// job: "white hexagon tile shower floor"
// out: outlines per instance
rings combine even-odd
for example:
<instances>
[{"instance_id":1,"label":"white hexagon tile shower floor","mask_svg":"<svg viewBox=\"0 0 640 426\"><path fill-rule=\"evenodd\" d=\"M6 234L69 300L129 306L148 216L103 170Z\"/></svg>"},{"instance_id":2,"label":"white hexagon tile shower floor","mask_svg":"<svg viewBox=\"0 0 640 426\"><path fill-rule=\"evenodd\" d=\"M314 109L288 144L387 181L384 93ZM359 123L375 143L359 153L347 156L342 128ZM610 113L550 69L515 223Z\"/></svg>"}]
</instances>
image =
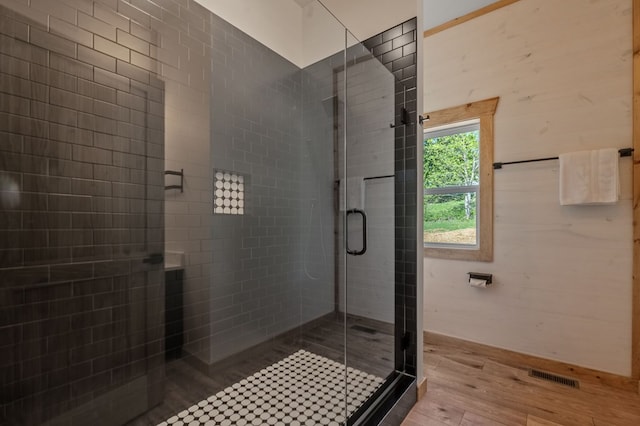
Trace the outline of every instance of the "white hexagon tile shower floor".
<instances>
[{"instance_id":1,"label":"white hexagon tile shower floor","mask_svg":"<svg viewBox=\"0 0 640 426\"><path fill-rule=\"evenodd\" d=\"M254 426L263 425L286 426L306 426L321 425L338 426L345 423L344 387L345 372L344 365L304 350L300 350L278 362L217 393L170 418L157 426ZM347 415L351 415L380 387L385 379L348 367L347 372L348 391L347 404Z\"/></svg>"}]
</instances>

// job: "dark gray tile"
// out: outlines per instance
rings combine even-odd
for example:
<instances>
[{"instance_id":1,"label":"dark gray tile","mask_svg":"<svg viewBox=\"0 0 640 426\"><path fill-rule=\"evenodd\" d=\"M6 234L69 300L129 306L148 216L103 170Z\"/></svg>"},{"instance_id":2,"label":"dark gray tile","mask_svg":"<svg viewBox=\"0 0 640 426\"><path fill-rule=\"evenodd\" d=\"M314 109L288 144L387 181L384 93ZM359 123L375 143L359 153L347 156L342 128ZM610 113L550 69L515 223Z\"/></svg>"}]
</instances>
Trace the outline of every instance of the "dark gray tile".
<instances>
[{"instance_id":1,"label":"dark gray tile","mask_svg":"<svg viewBox=\"0 0 640 426\"><path fill-rule=\"evenodd\" d=\"M4 53L10 56L27 61L27 62L42 65L46 65L48 62L48 52L44 49L15 38L0 34L0 52Z\"/></svg>"},{"instance_id":2,"label":"dark gray tile","mask_svg":"<svg viewBox=\"0 0 640 426\"><path fill-rule=\"evenodd\" d=\"M91 66L77 60L61 55L51 52L50 55L49 68L77 77L87 79L93 79L93 70Z\"/></svg>"},{"instance_id":3,"label":"dark gray tile","mask_svg":"<svg viewBox=\"0 0 640 426\"><path fill-rule=\"evenodd\" d=\"M67 126L56 123L48 123L49 137L52 140L72 144L89 145L93 145L93 132L73 126ZM65 148L63 144L64 151L57 151L65 154L64 156L60 156L60 158L65 159L70 158L66 156L68 146ZM52 147L52 150L59 148Z\"/></svg>"},{"instance_id":4,"label":"dark gray tile","mask_svg":"<svg viewBox=\"0 0 640 426\"><path fill-rule=\"evenodd\" d=\"M23 258L23 249L0 249L0 268L11 268L20 267L24 265Z\"/></svg>"},{"instance_id":5,"label":"dark gray tile","mask_svg":"<svg viewBox=\"0 0 640 426\"><path fill-rule=\"evenodd\" d=\"M67 178L42 175L23 174L23 187L25 191L30 192L57 193L62 193L67 194L71 193L71 179Z\"/></svg>"},{"instance_id":6,"label":"dark gray tile","mask_svg":"<svg viewBox=\"0 0 640 426\"><path fill-rule=\"evenodd\" d=\"M46 32L33 27L30 28L30 42L45 49L73 58L76 56L76 50L77 44L74 42L66 39Z\"/></svg>"},{"instance_id":7,"label":"dark gray tile","mask_svg":"<svg viewBox=\"0 0 640 426\"><path fill-rule=\"evenodd\" d=\"M392 40L393 48L395 49L406 45L415 41L415 32L411 31Z\"/></svg>"},{"instance_id":8,"label":"dark gray tile","mask_svg":"<svg viewBox=\"0 0 640 426\"><path fill-rule=\"evenodd\" d=\"M373 52L374 55L377 56L381 55L390 51L393 50L392 40L389 40L378 46L374 47Z\"/></svg>"},{"instance_id":9,"label":"dark gray tile","mask_svg":"<svg viewBox=\"0 0 640 426\"><path fill-rule=\"evenodd\" d=\"M95 263L95 277L103 277L117 275L128 275L131 271L130 260L123 260L121 261L115 261L99 262Z\"/></svg>"},{"instance_id":10,"label":"dark gray tile","mask_svg":"<svg viewBox=\"0 0 640 426\"><path fill-rule=\"evenodd\" d=\"M415 41L403 46L403 56L406 56L413 53L416 53L416 43Z\"/></svg>"},{"instance_id":11,"label":"dark gray tile","mask_svg":"<svg viewBox=\"0 0 640 426\"><path fill-rule=\"evenodd\" d=\"M50 266L50 278L51 282L69 281L86 279L93 276L93 263L82 263L78 264L72 264L54 265Z\"/></svg>"},{"instance_id":12,"label":"dark gray tile","mask_svg":"<svg viewBox=\"0 0 640 426\"><path fill-rule=\"evenodd\" d=\"M407 67L415 64L415 54L410 54L394 61L393 62L392 70L395 71L399 69ZM414 85L412 86L407 86L410 87L416 86Z\"/></svg>"},{"instance_id":13,"label":"dark gray tile","mask_svg":"<svg viewBox=\"0 0 640 426\"><path fill-rule=\"evenodd\" d=\"M91 230L79 229L74 229L70 230L49 230L49 247L56 247L83 246L89 246L93 244L93 234Z\"/></svg>"},{"instance_id":14,"label":"dark gray tile","mask_svg":"<svg viewBox=\"0 0 640 426\"><path fill-rule=\"evenodd\" d=\"M3 112L12 114L21 115L28 117L30 116L30 103L29 99L22 97L15 96L8 94L3 94L0 98L0 111Z\"/></svg>"},{"instance_id":15,"label":"dark gray tile","mask_svg":"<svg viewBox=\"0 0 640 426\"><path fill-rule=\"evenodd\" d=\"M25 76L29 74L29 62L0 53L0 64L2 64L0 67L0 71L16 77L20 77Z\"/></svg>"},{"instance_id":16,"label":"dark gray tile","mask_svg":"<svg viewBox=\"0 0 640 426\"><path fill-rule=\"evenodd\" d=\"M123 46L117 44L102 37L96 35L94 38L94 49L100 52L113 57L117 58L126 62L130 62L130 50Z\"/></svg>"},{"instance_id":17,"label":"dark gray tile","mask_svg":"<svg viewBox=\"0 0 640 426\"><path fill-rule=\"evenodd\" d=\"M403 56L402 48L397 48L395 49L390 51L382 55L382 62L385 63L391 62L400 58Z\"/></svg>"},{"instance_id":18,"label":"dark gray tile","mask_svg":"<svg viewBox=\"0 0 640 426\"><path fill-rule=\"evenodd\" d=\"M148 57L150 53L150 46L149 42L130 34L126 31L118 30L117 33L117 43L131 50L136 51Z\"/></svg>"},{"instance_id":19,"label":"dark gray tile","mask_svg":"<svg viewBox=\"0 0 640 426\"><path fill-rule=\"evenodd\" d=\"M71 186L71 192L76 195L106 196L112 196L112 188L110 182L105 182L94 180L89 180L73 179Z\"/></svg>"},{"instance_id":20,"label":"dark gray tile","mask_svg":"<svg viewBox=\"0 0 640 426\"><path fill-rule=\"evenodd\" d=\"M34 156L0 151L0 170L7 171L14 171L23 173L46 174L47 172L47 158Z\"/></svg>"},{"instance_id":21,"label":"dark gray tile","mask_svg":"<svg viewBox=\"0 0 640 426\"><path fill-rule=\"evenodd\" d=\"M383 32L382 34L383 40L384 42L389 41L402 35L403 33L403 26L399 25Z\"/></svg>"},{"instance_id":22,"label":"dark gray tile","mask_svg":"<svg viewBox=\"0 0 640 426\"><path fill-rule=\"evenodd\" d=\"M132 50L131 55L131 64L151 72L154 74L158 74L160 69L160 62L150 56L146 56Z\"/></svg>"},{"instance_id":23,"label":"dark gray tile","mask_svg":"<svg viewBox=\"0 0 640 426\"><path fill-rule=\"evenodd\" d=\"M53 34L58 35L68 40L87 46L93 46L93 34L73 24L56 18L52 16L49 18L50 32ZM74 21L75 23L75 16Z\"/></svg>"},{"instance_id":24,"label":"dark gray tile","mask_svg":"<svg viewBox=\"0 0 640 426\"><path fill-rule=\"evenodd\" d=\"M405 34L412 31L416 30L417 22L417 20L416 19L412 19L402 24L403 33Z\"/></svg>"},{"instance_id":25,"label":"dark gray tile","mask_svg":"<svg viewBox=\"0 0 640 426\"><path fill-rule=\"evenodd\" d=\"M107 6L96 3L94 7L93 16L97 19L104 22L117 29L122 30L128 31L130 23L129 19L125 16L116 13L114 8L110 8Z\"/></svg>"},{"instance_id":26,"label":"dark gray tile","mask_svg":"<svg viewBox=\"0 0 640 426\"><path fill-rule=\"evenodd\" d=\"M48 0L30 0L30 6L43 12L50 16L58 18L72 24L76 22L76 9L67 5L63 3L58 2L54 3Z\"/></svg>"},{"instance_id":27,"label":"dark gray tile","mask_svg":"<svg viewBox=\"0 0 640 426\"><path fill-rule=\"evenodd\" d=\"M37 248L33 249L24 249L24 264L29 266L42 265L49 265L63 263L67 263L71 261L71 248Z\"/></svg>"},{"instance_id":28,"label":"dark gray tile","mask_svg":"<svg viewBox=\"0 0 640 426\"><path fill-rule=\"evenodd\" d=\"M78 12L77 19L79 27L93 33L110 40L115 41L116 39L116 28L109 24L99 20L89 15L84 13Z\"/></svg>"},{"instance_id":29,"label":"dark gray tile","mask_svg":"<svg viewBox=\"0 0 640 426\"><path fill-rule=\"evenodd\" d=\"M48 98L43 92L47 86L18 77L2 73L4 74L0 74L0 88L6 93L24 98L40 100L46 102ZM33 63L31 68L38 69L39 65ZM26 75L22 77L28 77Z\"/></svg>"},{"instance_id":30,"label":"dark gray tile","mask_svg":"<svg viewBox=\"0 0 640 426\"><path fill-rule=\"evenodd\" d=\"M28 24L16 20L9 16L2 14L0 17L0 33L8 36L12 38L16 38L24 41L28 41Z\"/></svg>"},{"instance_id":31,"label":"dark gray tile","mask_svg":"<svg viewBox=\"0 0 640 426\"><path fill-rule=\"evenodd\" d=\"M88 81L81 78L78 82L78 93L85 96L95 99L101 100L106 102L115 103L116 101L116 95L117 91L112 87L106 86L108 85L98 84L92 81ZM128 85L126 90L124 91L128 91ZM101 79L106 79L106 76Z\"/></svg>"},{"instance_id":32,"label":"dark gray tile","mask_svg":"<svg viewBox=\"0 0 640 426\"><path fill-rule=\"evenodd\" d=\"M94 82L110 88L120 90L127 92L130 90L130 79L107 71L95 68ZM115 103L115 99L112 102ZM115 92L114 93L114 97L115 98Z\"/></svg>"},{"instance_id":33,"label":"dark gray tile","mask_svg":"<svg viewBox=\"0 0 640 426\"><path fill-rule=\"evenodd\" d=\"M67 126L77 126L77 111L71 109L59 107L47 102L47 104L36 101L31 101L31 117L36 119L45 120L52 123L56 123Z\"/></svg>"},{"instance_id":34,"label":"dark gray tile","mask_svg":"<svg viewBox=\"0 0 640 426\"><path fill-rule=\"evenodd\" d=\"M76 212L91 211L91 202L92 198L87 196L64 195L50 194L48 197L48 202L49 210L58 212L63 211Z\"/></svg>"},{"instance_id":35,"label":"dark gray tile","mask_svg":"<svg viewBox=\"0 0 640 426\"><path fill-rule=\"evenodd\" d=\"M162 9L157 5L146 0L130 0L130 3L137 8L143 11L147 14L159 20L162 20Z\"/></svg>"},{"instance_id":36,"label":"dark gray tile","mask_svg":"<svg viewBox=\"0 0 640 426\"><path fill-rule=\"evenodd\" d=\"M78 295L99 294L113 291L113 280L110 278L102 278L98 279L84 281L80 281L72 283L73 289L73 294Z\"/></svg>"},{"instance_id":37,"label":"dark gray tile","mask_svg":"<svg viewBox=\"0 0 640 426\"><path fill-rule=\"evenodd\" d=\"M19 268L11 269L0 269L0 287L4 288L11 287L16 287L47 283L49 279L49 270L47 266L42 266L38 267Z\"/></svg>"},{"instance_id":38,"label":"dark gray tile","mask_svg":"<svg viewBox=\"0 0 640 426\"><path fill-rule=\"evenodd\" d=\"M132 6L128 3L122 0L117 0L117 12L124 16L128 17L133 23L134 21L140 25L145 28L151 28L151 21L149 15L143 11Z\"/></svg>"},{"instance_id":39,"label":"dark gray tile","mask_svg":"<svg viewBox=\"0 0 640 426\"><path fill-rule=\"evenodd\" d=\"M113 249L111 246L93 246L86 246L72 247L72 258L73 262L87 262L92 261L94 262L110 260L114 258ZM95 270L94 273L95 276Z\"/></svg>"},{"instance_id":40,"label":"dark gray tile","mask_svg":"<svg viewBox=\"0 0 640 426\"><path fill-rule=\"evenodd\" d=\"M76 314L71 317L72 325L72 330L79 330L96 327L110 322L112 321L112 309L103 309L101 310L96 310L88 313Z\"/></svg>"},{"instance_id":41,"label":"dark gray tile","mask_svg":"<svg viewBox=\"0 0 640 426\"><path fill-rule=\"evenodd\" d=\"M71 91L60 90L52 87L50 90L50 103L52 104L79 111L88 112L92 112L93 108L93 101L91 98L77 94Z\"/></svg>"},{"instance_id":42,"label":"dark gray tile","mask_svg":"<svg viewBox=\"0 0 640 426\"><path fill-rule=\"evenodd\" d=\"M122 61L117 61L117 72L118 74L132 79L145 84L149 84L150 80L150 73L146 70Z\"/></svg>"},{"instance_id":43,"label":"dark gray tile","mask_svg":"<svg viewBox=\"0 0 640 426\"><path fill-rule=\"evenodd\" d=\"M86 63L112 72L116 72L116 58L113 57L84 46L78 46L78 60Z\"/></svg>"}]
</instances>

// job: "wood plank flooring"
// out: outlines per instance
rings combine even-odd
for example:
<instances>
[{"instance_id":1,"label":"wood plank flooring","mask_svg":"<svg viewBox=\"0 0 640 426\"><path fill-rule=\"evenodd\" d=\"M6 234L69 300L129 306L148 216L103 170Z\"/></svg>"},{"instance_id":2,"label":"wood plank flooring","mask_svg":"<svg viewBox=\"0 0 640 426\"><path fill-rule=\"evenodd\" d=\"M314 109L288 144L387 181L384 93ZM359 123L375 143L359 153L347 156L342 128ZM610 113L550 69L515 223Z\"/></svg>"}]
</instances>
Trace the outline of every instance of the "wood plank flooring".
<instances>
[{"instance_id":1,"label":"wood plank flooring","mask_svg":"<svg viewBox=\"0 0 640 426\"><path fill-rule=\"evenodd\" d=\"M224 362L220 368L208 375L203 373L181 359L168 362L166 366L166 383L163 402L128 424L131 426L156 425L181 411L297 351L303 349L339 362L344 363L345 326L343 316L328 316L322 320L318 320L310 327L304 327L296 332L290 332L271 341L233 357L232 362ZM373 320L350 316L347 320L346 328L347 336L347 366L384 378L393 371L393 326Z\"/></svg>"},{"instance_id":2,"label":"wood plank flooring","mask_svg":"<svg viewBox=\"0 0 640 426\"><path fill-rule=\"evenodd\" d=\"M424 359L427 378L427 391L424 397L418 402L404 422L402 426L468 426L472 425L511 426L521 425L532 426L640 426L640 396L635 393L617 389L597 383L581 381L579 390L573 388L531 377L526 366L517 367L511 362L490 357L471 350L441 343L435 344L427 342L424 349Z\"/></svg>"}]
</instances>

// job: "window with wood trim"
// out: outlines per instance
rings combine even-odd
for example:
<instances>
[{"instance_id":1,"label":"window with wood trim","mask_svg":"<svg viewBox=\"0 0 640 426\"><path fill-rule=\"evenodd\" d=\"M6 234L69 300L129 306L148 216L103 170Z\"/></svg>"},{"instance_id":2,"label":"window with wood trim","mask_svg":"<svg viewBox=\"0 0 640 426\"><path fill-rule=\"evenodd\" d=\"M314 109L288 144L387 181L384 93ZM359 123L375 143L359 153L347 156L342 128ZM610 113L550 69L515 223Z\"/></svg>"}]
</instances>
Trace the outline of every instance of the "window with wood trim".
<instances>
[{"instance_id":1,"label":"window with wood trim","mask_svg":"<svg viewBox=\"0 0 640 426\"><path fill-rule=\"evenodd\" d=\"M499 98L492 98L451 108L425 113L424 135L424 255L430 257L462 260L493 261L493 120Z\"/></svg>"}]
</instances>

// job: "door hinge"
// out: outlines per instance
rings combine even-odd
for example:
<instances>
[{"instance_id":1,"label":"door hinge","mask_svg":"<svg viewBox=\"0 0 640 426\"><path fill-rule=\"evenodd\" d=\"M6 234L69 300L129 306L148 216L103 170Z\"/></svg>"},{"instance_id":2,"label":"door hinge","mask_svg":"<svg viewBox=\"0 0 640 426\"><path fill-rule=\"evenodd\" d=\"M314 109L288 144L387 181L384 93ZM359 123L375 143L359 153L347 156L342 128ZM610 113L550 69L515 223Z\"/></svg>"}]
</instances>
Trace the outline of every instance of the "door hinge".
<instances>
[{"instance_id":1,"label":"door hinge","mask_svg":"<svg viewBox=\"0 0 640 426\"><path fill-rule=\"evenodd\" d=\"M401 340L401 350L406 350L410 347L411 341L411 336L410 332L405 332Z\"/></svg>"}]
</instances>

